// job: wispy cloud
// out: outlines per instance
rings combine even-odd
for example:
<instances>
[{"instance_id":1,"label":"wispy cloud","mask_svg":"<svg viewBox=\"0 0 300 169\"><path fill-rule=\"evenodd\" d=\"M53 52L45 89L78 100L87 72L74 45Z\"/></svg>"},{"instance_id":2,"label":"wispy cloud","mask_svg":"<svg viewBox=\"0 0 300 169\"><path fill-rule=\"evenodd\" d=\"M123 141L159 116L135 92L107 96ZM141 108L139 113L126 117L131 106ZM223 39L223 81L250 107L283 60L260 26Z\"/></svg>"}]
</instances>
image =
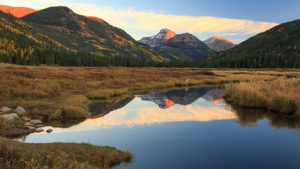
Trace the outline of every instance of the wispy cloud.
<instances>
[{"instance_id":1,"label":"wispy cloud","mask_svg":"<svg viewBox=\"0 0 300 169\"><path fill-rule=\"evenodd\" d=\"M67 2L59 0L0 0L0 3L15 6L24 6L39 9L45 8L51 6L68 6L76 12L80 14L99 17L105 20L111 24L126 30L131 30L130 32L134 37L147 36L147 33L157 32L162 28L168 28L178 32L186 32L198 34L206 33L222 35L251 35L259 33L269 29L277 25L277 23L267 22L263 22L248 20L223 18L204 16L194 17L196 16L182 16L151 12L152 11L138 11L134 9L114 9L110 7L106 7L89 4L71 2ZM132 34L134 29L140 33L139 35ZM145 33L140 34L141 30Z\"/></svg>"}]
</instances>

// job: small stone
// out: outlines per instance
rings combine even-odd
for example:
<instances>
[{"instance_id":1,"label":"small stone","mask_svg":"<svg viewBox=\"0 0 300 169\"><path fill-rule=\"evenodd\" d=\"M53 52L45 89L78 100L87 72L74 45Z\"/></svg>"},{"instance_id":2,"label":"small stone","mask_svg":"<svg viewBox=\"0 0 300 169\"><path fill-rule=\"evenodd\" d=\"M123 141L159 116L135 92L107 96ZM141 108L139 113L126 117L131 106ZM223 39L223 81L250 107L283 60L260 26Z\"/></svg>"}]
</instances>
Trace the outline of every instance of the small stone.
<instances>
[{"instance_id":1,"label":"small stone","mask_svg":"<svg viewBox=\"0 0 300 169\"><path fill-rule=\"evenodd\" d=\"M25 116L22 117L23 120L28 122L28 121L32 120L31 119Z\"/></svg>"},{"instance_id":2,"label":"small stone","mask_svg":"<svg viewBox=\"0 0 300 169\"><path fill-rule=\"evenodd\" d=\"M45 132L50 133L54 130L50 129L49 129Z\"/></svg>"},{"instance_id":3,"label":"small stone","mask_svg":"<svg viewBox=\"0 0 300 169\"><path fill-rule=\"evenodd\" d=\"M36 126L37 128L44 127L44 125L42 124L37 124Z\"/></svg>"},{"instance_id":4,"label":"small stone","mask_svg":"<svg viewBox=\"0 0 300 169\"><path fill-rule=\"evenodd\" d=\"M17 114L22 115L23 115L27 112L26 111L23 107L19 106L15 109L15 110Z\"/></svg>"},{"instance_id":5,"label":"small stone","mask_svg":"<svg viewBox=\"0 0 300 169\"><path fill-rule=\"evenodd\" d=\"M33 125L42 124L42 121L37 119L33 119L35 120L31 120L30 123L35 124Z\"/></svg>"},{"instance_id":6,"label":"small stone","mask_svg":"<svg viewBox=\"0 0 300 169\"><path fill-rule=\"evenodd\" d=\"M0 110L1 112L6 113L11 111L11 108L7 107L2 107Z\"/></svg>"},{"instance_id":7,"label":"small stone","mask_svg":"<svg viewBox=\"0 0 300 169\"><path fill-rule=\"evenodd\" d=\"M32 126L34 125L29 122L28 122L23 125L25 126Z\"/></svg>"},{"instance_id":8,"label":"small stone","mask_svg":"<svg viewBox=\"0 0 300 169\"><path fill-rule=\"evenodd\" d=\"M43 129L36 129L35 132L40 133L44 131Z\"/></svg>"},{"instance_id":9,"label":"small stone","mask_svg":"<svg viewBox=\"0 0 300 169\"><path fill-rule=\"evenodd\" d=\"M30 130L35 130L36 128L32 126L26 126L26 128L28 128Z\"/></svg>"},{"instance_id":10,"label":"small stone","mask_svg":"<svg viewBox=\"0 0 300 169\"><path fill-rule=\"evenodd\" d=\"M12 113L10 114L0 115L0 118L2 118L9 121L13 120L19 117L18 116L16 113Z\"/></svg>"}]
</instances>

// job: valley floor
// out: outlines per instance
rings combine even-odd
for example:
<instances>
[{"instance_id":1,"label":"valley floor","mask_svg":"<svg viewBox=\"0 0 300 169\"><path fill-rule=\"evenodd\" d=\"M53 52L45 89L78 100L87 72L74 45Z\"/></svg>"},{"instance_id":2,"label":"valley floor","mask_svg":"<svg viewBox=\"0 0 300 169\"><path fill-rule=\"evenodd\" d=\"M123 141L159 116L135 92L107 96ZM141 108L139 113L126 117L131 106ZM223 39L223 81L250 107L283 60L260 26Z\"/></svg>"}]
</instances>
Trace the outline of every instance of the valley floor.
<instances>
[{"instance_id":1,"label":"valley floor","mask_svg":"<svg viewBox=\"0 0 300 169\"><path fill-rule=\"evenodd\" d=\"M234 82L238 85L240 81L252 83L256 81L264 86L277 79L284 80L294 79L300 77L300 70L294 69L208 69L186 68L136 68L114 67L93 68L87 67L70 67L48 66L21 66L6 64L0 64L0 107L7 107L12 109L7 112L0 112L0 116L15 113L14 108L20 106L27 110L25 114L18 115L14 120L8 121L0 118L0 136L7 137L15 137L26 134L35 130L29 127L23 127L27 121L26 118L39 120L47 125L68 127L88 118L88 105L93 101L104 101L108 102L113 101L139 93L155 90L159 90L192 86L223 85ZM77 155L82 152L74 150L62 147L75 146L82 150L85 145L67 144L63 145L59 144L62 148L58 150L67 158L76 158L74 165L82 165L90 160L84 161ZM25 145L5 139L0 139L4 148L26 147L40 149L37 147L43 147L43 150L51 152L56 150L51 149L53 145ZM133 157L130 153L104 149L106 154L110 150L114 155L108 155L112 161L115 160L118 162L107 162L109 167L122 161L127 161ZM268 91L262 89L257 91L268 93L273 91L271 86ZM279 90L290 89L288 85ZM103 149L98 147L100 157ZM11 149L13 154L20 150ZM277 84L273 84L274 90L277 90ZM234 94L235 87L231 87L232 90ZM53 157L48 157L52 160L57 160ZM39 165L42 162L36 161ZM299 80L294 82L299 84Z\"/></svg>"}]
</instances>

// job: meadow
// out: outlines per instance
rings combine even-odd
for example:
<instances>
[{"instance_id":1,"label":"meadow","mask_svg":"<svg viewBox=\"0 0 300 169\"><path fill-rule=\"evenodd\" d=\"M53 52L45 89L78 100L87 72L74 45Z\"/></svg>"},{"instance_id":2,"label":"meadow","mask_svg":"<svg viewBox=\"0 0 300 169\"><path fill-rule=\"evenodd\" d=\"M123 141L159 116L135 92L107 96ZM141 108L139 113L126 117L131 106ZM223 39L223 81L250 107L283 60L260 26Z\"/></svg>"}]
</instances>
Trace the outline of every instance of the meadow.
<instances>
[{"instance_id":1,"label":"meadow","mask_svg":"<svg viewBox=\"0 0 300 169\"><path fill-rule=\"evenodd\" d=\"M86 119L89 115L88 110L89 104L96 101L110 102L137 94L151 91L196 86L226 86L225 92L226 100L235 104L246 107L266 108L263 104L270 105L272 110L288 113L299 114L299 83L300 71L296 69L215 69L181 68L151 68L102 67L104 68L82 67L38 66L23 66L7 64L0 64L0 107L7 106L13 108L20 105L26 109L26 116L32 119L40 119L47 125L68 127ZM59 143L47 144L26 144L13 141L3 137L18 137L30 133L24 126L25 121L20 118L10 121L0 118L0 168L109 168L121 162L128 162L133 158L132 154L126 151L121 151L108 147L99 147L86 144ZM5 114L0 111L0 115Z\"/></svg>"}]
</instances>

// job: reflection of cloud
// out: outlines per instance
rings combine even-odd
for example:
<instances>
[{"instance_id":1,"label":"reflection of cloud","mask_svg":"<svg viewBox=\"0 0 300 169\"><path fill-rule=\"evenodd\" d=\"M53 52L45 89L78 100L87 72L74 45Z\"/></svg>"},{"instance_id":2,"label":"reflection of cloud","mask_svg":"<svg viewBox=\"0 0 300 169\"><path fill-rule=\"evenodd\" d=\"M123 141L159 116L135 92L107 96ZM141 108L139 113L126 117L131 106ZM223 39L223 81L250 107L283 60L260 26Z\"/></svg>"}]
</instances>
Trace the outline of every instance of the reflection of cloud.
<instances>
[{"instance_id":1,"label":"reflection of cloud","mask_svg":"<svg viewBox=\"0 0 300 169\"><path fill-rule=\"evenodd\" d=\"M156 123L178 122L189 121L211 121L216 120L233 119L237 116L231 111L226 109L222 106L217 106L210 103L206 102L209 106L204 106L192 104L187 106L183 106L177 105L171 108L167 109L162 109L158 108L155 104L151 103L151 106L146 106L135 108L131 106L126 106L123 108L112 112L101 118L93 120L89 119L82 123L76 126L72 127L68 129L54 129L54 133L69 132L83 131L92 130L98 128L110 128L115 126L119 126L132 127L136 125L150 125ZM133 102L139 105L140 98L136 98ZM199 101L205 102L205 101L200 99Z\"/></svg>"},{"instance_id":2,"label":"reflection of cloud","mask_svg":"<svg viewBox=\"0 0 300 169\"><path fill-rule=\"evenodd\" d=\"M32 8L39 9L51 6L56 6L60 5L67 6L71 8L76 12L84 15L91 16L96 16L101 18L105 20L113 25L124 29L131 30L156 31L160 30L162 28L168 28L173 30L177 32L183 32L196 33L198 34L210 32L210 33L219 34L226 33L230 32L232 35L247 34L251 35L259 33L271 28L278 24L267 22L261 22L249 20L236 19L222 18L203 16L196 17L192 16L182 16L163 14L156 13L152 12L142 11L137 11L133 9L121 10L112 9L111 7L105 7L99 6L80 3L68 2L57 0L0 0L0 3L9 5L20 6L27 6Z\"/></svg>"}]
</instances>

